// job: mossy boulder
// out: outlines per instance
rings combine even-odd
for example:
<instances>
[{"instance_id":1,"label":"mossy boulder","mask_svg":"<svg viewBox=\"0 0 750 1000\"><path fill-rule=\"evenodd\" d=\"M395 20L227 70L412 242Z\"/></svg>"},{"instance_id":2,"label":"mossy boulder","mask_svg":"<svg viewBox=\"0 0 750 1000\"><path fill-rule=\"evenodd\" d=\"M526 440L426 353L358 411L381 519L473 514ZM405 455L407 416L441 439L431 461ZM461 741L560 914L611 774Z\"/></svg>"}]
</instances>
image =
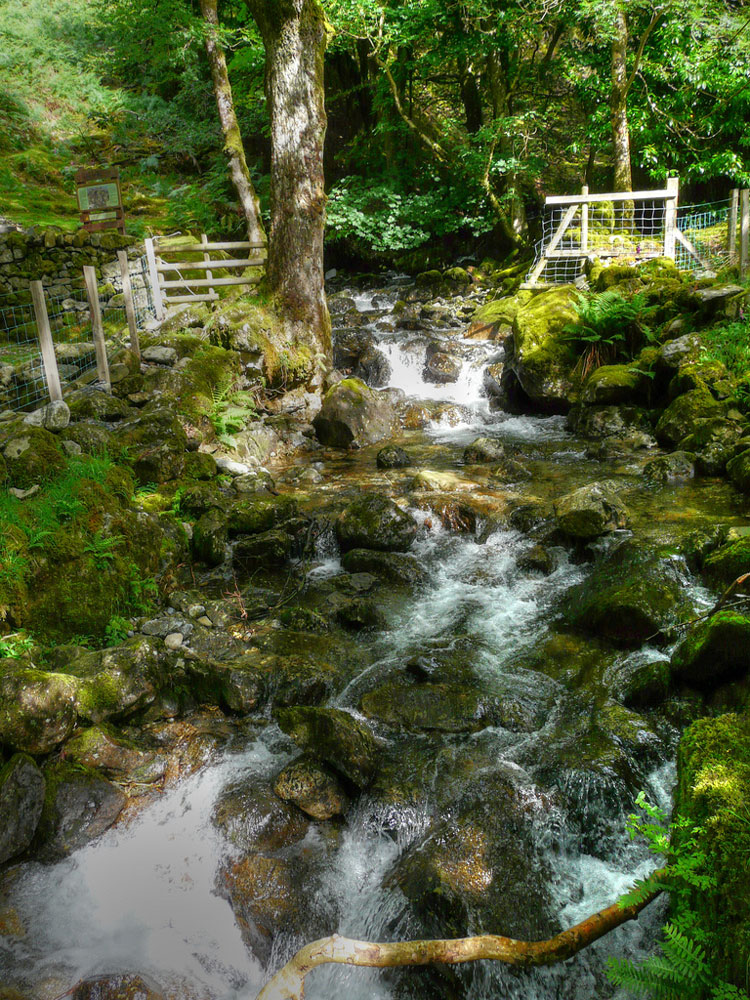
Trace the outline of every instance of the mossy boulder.
<instances>
[{"instance_id":1,"label":"mossy boulder","mask_svg":"<svg viewBox=\"0 0 750 1000\"><path fill-rule=\"evenodd\" d=\"M668 695L670 684L670 659L662 654L654 654L650 649L633 653L617 663L605 673L605 681L611 693L627 706L641 709L662 704Z\"/></svg>"},{"instance_id":2,"label":"mossy boulder","mask_svg":"<svg viewBox=\"0 0 750 1000\"><path fill-rule=\"evenodd\" d=\"M340 779L334 771L311 756L303 755L284 767L274 781L274 791L279 798L292 803L313 819L321 821L345 814L349 805L349 798Z\"/></svg>"},{"instance_id":3,"label":"mossy boulder","mask_svg":"<svg viewBox=\"0 0 750 1000\"><path fill-rule=\"evenodd\" d=\"M49 754L72 733L76 719L76 702L78 682L75 678L59 673L45 672L13 660L0 661L0 743L14 750L37 754Z\"/></svg>"},{"instance_id":4,"label":"mossy boulder","mask_svg":"<svg viewBox=\"0 0 750 1000\"><path fill-rule=\"evenodd\" d=\"M678 682L705 689L715 688L726 680L745 676L750 670L750 619L733 611L720 611L708 620L693 626L673 654L671 664L672 677Z\"/></svg>"},{"instance_id":5,"label":"mossy boulder","mask_svg":"<svg viewBox=\"0 0 750 1000\"><path fill-rule=\"evenodd\" d=\"M81 718L96 725L108 720L129 717L154 703L158 691L169 686L169 676L163 644L155 638L136 636L120 646L92 654L75 666L81 675L76 692L76 710Z\"/></svg>"},{"instance_id":6,"label":"mossy boulder","mask_svg":"<svg viewBox=\"0 0 750 1000\"><path fill-rule=\"evenodd\" d=\"M729 477L734 484L744 493L750 493L750 449L741 452L737 455L727 462L726 470Z\"/></svg>"},{"instance_id":7,"label":"mossy boulder","mask_svg":"<svg viewBox=\"0 0 750 1000\"><path fill-rule=\"evenodd\" d=\"M257 851L274 852L300 841L307 832L310 823L301 811L275 795L267 780L251 774L231 783L221 792L213 811L213 823L238 851L247 854Z\"/></svg>"},{"instance_id":8,"label":"mossy boulder","mask_svg":"<svg viewBox=\"0 0 750 1000\"><path fill-rule=\"evenodd\" d=\"M564 328L577 320L575 305L577 292L573 286L563 286L545 291L535 296L518 310L513 322L513 337L507 362L527 397L544 412L568 412L575 392L572 371L577 359Z\"/></svg>"},{"instance_id":9,"label":"mossy boulder","mask_svg":"<svg viewBox=\"0 0 750 1000\"><path fill-rule=\"evenodd\" d=\"M533 294L527 290L522 290L512 296L493 300L478 308L472 316L466 337L470 339L489 339L503 341L512 334L512 325L520 308L531 300Z\"/></svg>"},{"instance_id":10,"label":"mossy boulder","mask_svg":"<svg viewBox=\"0 0 750 1000\"><path fill-rule=\"evenodd\" d=\"M218 566L224 561L228 536L227 516L219 510L212 509L201 516L193 528L192 547L197 559L209 566Z\"/></svg>"},{"instance_id":11,"label":"mossy boulder","mask_svg":"<svg viewBox=\"0 0 750 1000\"><path fill-rule=\"evenodd\" d=\"M642 473L644 478L650 483L659 484L681 480L687 480L693 478L695 471L695 457L692 453L684 451L677 451L670 454L657 457L648 461L643 467Z\"/></svg>"},{"instance_id":12,"label":"mossy boulder","mask_svg":"<svg viewBox=\"0 0 750 1000\"><path fill-rule=\"evenodd\" d=\"M624 405L587 405L573 407L568 418L569 424L580 436L593 440L600 440L610 437L626 437L634 433L647 434L651 432L651 424L647 410L641 406Z\"/></svg>"},{"instance_id":13,"label":"mossy boulder","mask_svg":"<svg viewBox=\"0 0 750 1000\"><path fill-rule=\"evenodd\" d=\"M572 588L565 600L566 618L578 628L610 640L616 644L631 647L637 646L649 639L655 640L673 625L689 617L694 611L685 593L683 580L673 561L630 541L625 543L596 567L586 580Z\"/></svg>"},{"instance_id":14,"label":"mossy boulder","mask_svg":"<svg viewBox=\"0 0 750 1000\"><path fill-rule=\"evenodd\" d=\"M497 463L503 461L507 456L506 448L501 440L485 437L479 437L466 447L463 454L463 461L468 464L491 463Z\"/></svg>"},{"instance_id":15,"label":"mossy boulder","mask_svg":"<svg viewBox=\"0 0 750 1000\"><path fill-rule=\"evenodd\" d=\"M703 571L707 580L716 586L727 587L741 576L750 572L750 534L743 534L738 537L731 537L731 532L725 543L706 556L703 562Z\"/></svg>"},{"instance_id":16,"label":"mossy boulder","mask_svg":"<svg viewBox=\"0 0 750 1000\"><path fill-rule=\"evenodd\" d=\"M279 725L302 749L329 764L360 788L367 787L375 773L378 751L378 744L368 727L349 713L339 709L300 706L276 710L275 716Z\"/></svg>"},{"instance_id":17,"label":"mossy boulder","mask_svg":"<svg viewBox=\"0 0 750 1000\"><path fill-rule=\"evenodd\" d=\"M604 481L582 487L555 501L554 507L558 525L563 533L573 538L588 540L618 529L627 527L629 519L627 509L619 496L619 492L615 482Z\"/></svg>"},{"instance_id":18,"label":"mossy boulder","mask_svg":"<svg viewBox=\"0 0 750 1000\"><path fill-rule=\"evenodd\" d=\"M581 401L586 404L601 405L628 403L641 403L647 401L651 379L634 365L620 364L618 365L604 365L594 370L585 381L581 394Z\"/></svg>"},{"instance_id":19,"label":"mossy boulder","mask_svg":"<svg viewBox=\"0 0 750 1000\"><path fill-rule=\"evenodd\" d=\"M103 725L90 727L79 731L64 745L61 758L71 763L102 772L111 779L149 784L164 778L167 766L167 758L153 751L140 748L137 744L119 734L110 726Z\"/></svg>"},{"instance_id":20,"label":"mossy boulder","mask_svg":"<svg viewBox=\"0 0 750 1000\"><path fill-rule=\"evenodd\" d=\"M247 534L257 534L282 526L298 516L298 505L295 499L289 496L253 495L242 495L231 503L228 512L228 527L230 537Z\"/></svg>"},{"instance_id":21,"label":"mossy boulder","mask_svg":"<svg viewBox=\"0 0 750 1000\"><path fill-rule=\"evenodd\" d=\"M26 850L32 842L41 814L44 801L45 783L42 773L30 756L17 752L0 770L0 865Z\"/></svg>"},{"instance_id":22,"label":"mossy boulder","mask_svg":"<svg viewBox=\"0 0 750 1000\"><path fill-rule=\"evenodd\" d=\"M143 414L137 419L118 425L115 442L131 465L140 484L161 483L179 478L184 471L187 446L187 437L181 423L171 409L161 408Z\"/></svg>"},{"instance_id":23,"label":"mossy boulder","mask_svg":"<svg viewBox=\"0 0 750 1000\"><path fill-rule=\"evenodd\" d=\"M370 549L387 552L403 552L410 548L416 536L417 524L409 514L401 510L390 498L372 494L362 496L347 507L336 521L336 536L343 552L352 549Z\"/></svg>"},{"instance_id":24,"label":"mossy boulder","mask_svg":"<svg viewBox=\"0 0 750 1000\"><path fill-rule=\"evenodd\" d=\"M107 422L116 422L133 415L133 408L121 399L106 392L92 389L80 389L66 395L66 402L70 410L70 415L72 420L92 419Z\"/></svg>"},{"instance_id":25,"label":"mossy boulder","mask_svg":"<svg viewBox=\"0 0 750 1000\"><path fill-rule=\"evenodd\" d=\"M414 556L406 553L394 552L384 552L371 549L354 548L346 552L341 560L345 570L350 573L370 573L391 583L414 586L426 583L429 576Z\"/></svg>"},{"instance_id":26,"label":"mossy boulder","mask_svg":"<svg viewBox=\"0 0 750 1000\"><path fill-rule=\"evenodd\" d=\"M405 450L395 445L388 445L379 451L376 457L376 466L380 469L386 469L403 468L408 467L413 464L413 459Z\"/></svg>"},{"instance_id":27,"label":"mossy boulder","mask_svg":"<svg viewBox=\"0 0 750 1000\"><path fill-rule=\"evenodd\" d=\"M359 379L347 378L331 387L325 395L321 409L312 422L321 444L342 448L360 448L396 434L399 428L398 417L388 397L377 393Z\"/></svg>"},{"instance_id":28,"label":"mossy boulder","mask_svg":"<svg viewBox=\"0 0 750 1000\"><path fill-rule=\"evenodd\" d=\"M44 768L44 774L46 785L44 803L34 843L35 848L44 859L51 860L66 856L106 831L117 819L127 800L123 791L93 770L58 760Z\"/></svg>"},{"instance_id":29,"label":"mossy boulder","mask_svg":"<svg viewBox=\"0 0 750 1000\"><path fill-rule=\"evenodd\" d=\"M740 421L718 417L695 421L692 432L679 442L680 451L696 453L696 470L703 475L719 475L723 473L734 453L735 447L742 436L745 427Z\"/></svg>"},{"instance_id":30,"label":"mossy boulder","mask_svg":"<svg viewBox=\"0 0 750 1000\"><path fill-rule=\"evenodd\" d=\"M405 685L397 679L384 684L364 696L361 703L361 708L364 714L394 728L412 731L475 732L492 723L492 706L482 691L458 684L428 683Z\"/></svg>"},{"instance_id":31,"label":"mossy boulder","mask_svg":"<svg viewBox=\"0 0 750 1000\"><path fill-rule=\"evenodd\" d=\"M750 957L750 881L747 876L747 859L750 855L750 825L747 820L750 809L750 717L727 713L717 718L703 718L693 723L684 733L679 744L677 766L678 781L675 802L675 814L688 822L689 827L699 827L698 849L706 854L705 869L713 875L713 881L708 887L693 890L689 898L677 897L678 916L688 907L709 941L708 955L712 973L734 984L742 991L746 989L747 962Z\"/></svg>"},{"instance_id":32,"label":"mossy boulder","mask_svg":"<svg viewBox=\"0 0 750 1000\"><path fill-rule=\"evenodd\" d=\"M386 879L386 886L398 888L409 901L421 924L419 937L455 937L492 932L523 940L547 939L560 929L551 890L551 873L534 836L527 803L530 799L539 803L539 794L516 787L514 781L496 770L494 774L484 774L481 783L474 782L452 804L450 818L440 818L401 855Z\"/></svg>"},{"instance_id":33,"label":"mossy boulder","mask_svg":"<svg viewBox=\"0 0 750 1000\"><path fill-rule=\"evenodd\" d=\"M285 529L276 529L252 535L243 535L234 542L232 548L232 563L239 570L246 573L260 569L273 570L281 568L289 559L292 548L292 538Z\"/></svg>"},{"instance_id":34,"label":"mossy boulder","mask_svg":"<svg viewBox=\"0 0 750 1000\"><path fill-rule=\"evenodd\" d=\"M24 489L36 484L43 483L52 478L63 470L65 462L57 437L45 428L22 424L16 424L0 434L0 446L4 460L9 485Z\"/></svg>"},{"instance_id":35,"label":"mossy boulder","mask_svg":"<svg viewBox=\"0 0 750 1000\"><path fill-rule=\"evenodd\" d=\"M706 388L699 388L678 397L667 407L656 425L656 435L660 444L673 447L698 430L701 421L726 416L727 406L716 400Z\"/></svg>"}]
</instances>

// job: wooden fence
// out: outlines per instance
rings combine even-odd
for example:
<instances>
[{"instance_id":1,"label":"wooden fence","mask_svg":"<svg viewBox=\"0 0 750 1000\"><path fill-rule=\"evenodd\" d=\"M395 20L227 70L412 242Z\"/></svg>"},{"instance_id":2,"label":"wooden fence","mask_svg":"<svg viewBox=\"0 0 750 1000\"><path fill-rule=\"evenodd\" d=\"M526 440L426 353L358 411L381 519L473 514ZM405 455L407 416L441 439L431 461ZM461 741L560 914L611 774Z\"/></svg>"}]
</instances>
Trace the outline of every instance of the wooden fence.
<instances>
[{"instance_id":1,"label":"wooden fence","mask_svg":"<svg viewBox=\"0 0 750 1000\"><path fill-rule=\"evenodd\" d=\"M192 302L213 301L219 298L216 287L250 285L258 284L267 254L265 244L242 241L210 242L206 235L202 234L200 243L185 243L169 245L157 237L145 239L149 273L157 318L163 319L168 305ZM212 258L211 254L218 251L246 252L240 256L226 259ZM229 276L214 277L213 272L218 270L237 271ZM187 277L185 272L198 272L194 277ZM202 254L202 259L195 257ZM251 274L243 273L252 270Z\"/></svg>"},{"instance_id":2,"label":"wooden fence","mask_svg":"<svg viewBox=\"0 0 750 1000\"><path fill-rule=\"evenodd\" d=\"M579 195L548 196L545 201L546 213L543 239L535 261L522 288L537 288L570 280L574 269L577 273L588 256L605 259L628 257L643 260L659 257L687 259L701 269L710 270L713 264L705 250L697 246L678 217L679 179L671 176L665 189L644 191L591 194L585 185ZM726 263L738 263L742 278L748 271L748 240L750 236L750 205L747 192L734 189L724 208L726 227L722 241ZM596 214L597 210L612 213L606 225ZM737 232L738 210L740 214L740 249L737 255ZM541 281L542 275L547 269L552 273L552 281ZM689 206L697 211L704 206Z\"/></svg>"}]
</instances>

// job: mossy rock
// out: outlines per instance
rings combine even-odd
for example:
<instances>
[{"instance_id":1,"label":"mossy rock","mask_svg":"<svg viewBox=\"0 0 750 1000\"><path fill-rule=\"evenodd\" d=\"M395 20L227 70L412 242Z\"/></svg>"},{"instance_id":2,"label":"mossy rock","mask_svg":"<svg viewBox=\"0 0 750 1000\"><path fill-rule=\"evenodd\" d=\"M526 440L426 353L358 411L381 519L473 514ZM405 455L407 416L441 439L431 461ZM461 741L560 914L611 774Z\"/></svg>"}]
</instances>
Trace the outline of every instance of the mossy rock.
<instances>
[{"instance_id":1,"label":"mossy rock","mask_svg":"<svg viewBox=\"0 0 750 1000\"><path fill-rule=\"evenodd\" d=\"M184 474L186 478L201 481L207 481L213 479L218 473L216 462L212 455L205 452L196 451L188 453L185 460Z\"/></svg>"},{"instance_id":2,"label":"mossy rock","mask_svg":"<svg viewBox=\"0 0 750 1000\"><path fill-rule=\"evenodd\" d=\"M502 332L503 338L512 331L512 325L520 308L529 302L532 297L532 292L528 290L522 290L511 296L492 300L479 307L471 317L470 326L467 336L472 339L479 339L480 334L483 339L498 339Z\"/></svg>"},{"instance_id":3,"label":"mossy rock","mask_svg":"<svg viewBox=\"0 0 750 1000\"><path fill-rule=\"evenodd\" d=\"M492 714L484 692L458 684L430 683L405 685L399 679L384 684L364 696L361 703L361 708L364 714L397 729L413 731L476 732L490 724Z\"/></svg>"},{"instance_id":4,"label":"mossy rock","mask_svg":"<svg viewBox=\"0 0 750 1000\"><path fill-rule=\"evenodd\" d=\"M740 422L722 417L717 417L695 421L692 432L680 441L679 446L680 450L695 453L696 470L701 474L715 476L723 473L734 453L735 448L745 429Z\"/></svg>"},{"instance_id":5,"label":"mossy rock","mask_svg":"<svg viewBox=\"0 0 750 1000\"><path fill-rule=\"evenodd\" d=\"M378 495L364 495L349 505L336 520L336 535L343 552L352 549L370 549L387 552L402 552L410 548L416 536L417 526L413 518L407 513L403 511L389 498Z\"/></svg>"},{"instance_id":6,"label":"mossy rock","mask_svg":"<svg viewBox=\"0 0 750 1000\"><path fill-rule=\"evenodd\" d=\"M706 388L699 388L678 397L667 407L656 425L656 437L663 446L676 446L688 436L696 431L700 425L699 421L726 416L727 406L716 400Z\"/></svg>"},{"instance_id":7,"label":"mossy rock","mask_svg":"<svg viewBox=\"0 0 750 1000\"><path fill-rule=\"evenodd\" d=\"M716 586L727 587L741 576L750 572L750 535L745 535L741 537L729 540L706 558L703 567L704 574L707 580Z\"/></svg>"},{"instance_id":8,"label":"mossy rock","mask_svg":"<svg viewBox=\"0 0 750 1000\"><path fill-rule=\"evenodd\" d=\"M644 479L651 483L658 484L694 478L695 470L695 457L693 453L684 451L677 451L667 455L663 455L648 461L643 467L642 472Z\"/></svg>"},{"instance_id":9,"label":"mossy rock","mask_svg":"<svg viewBox=\"0 0 750 1000\"><path fill-rule=\"evenodd\" d=\"M76 696L76 710L81 718L96 725L109 720L129 717L153 704L159 691L169 686L170 678L165 659L165 650L159 641L150 637L136 636L120 646L93 654L79 663L77 669L86 675L79 680Z\"/></svg>"},{"instance_id":10,"label":"mossy rock","mask_svg":"<svg viewBox=\"0 0 750 1000\"><path fill-rule=\"evenodd\" d=\"M312 422L321 444L344 448L360 448L395 435L399 428L398 418L389 398L379 395L358 379L348 378L331 387L325 395L321 409Z\"/></svg>"},{"instance_id":11,"label":"mossy rock","mask_svg":"<svg viewBox=\"0 0 750 1000\"><path fill-rule=\"evenodd\" d=\"M89 419L107 422L115 422L134 415L133 409L122 400L106 392L93 390L76 390L66 396L66 402L70 410L71 419L75 421Z\"/></svg>"},{"instance_id":12,"label":"mossy rock","mask_svg":"<svg viewBox=\"0 0 750 1000\"><path fill-rule=\"evenodd\" d=\"M672 677L678 682L705 689L714 689L726 680L746 676L750 669L750 619L733 611L720 611L708 620L693 626L673 654L671 664Z\"/></svg>"},{"instance_id":13,"label":"mossy rock","mask_svg":"<svg viewBox=\"0 0 750 1000\"><path fill-rule=\"evenodd\" d=\"M508 359L508 364L529 399L545 412L567 412L576 393L572 372L577 359L564 328L578 319L575 309L577 290L572 286L563 286L545 291L535 296L518 310L513 322L512 357Z\"/></svg>"},{"instance_id":14,"label":"mossy rock","mask_svg":"<svg viewBox=\"0 0 750 1000\"><path fill-rule=\"evenodd\" d=\"M616 484L610 481L605 481L584 486L557 500L554 507L558 525L563 533L573 538L589 540L615 530L627 527L629 522L629 515L626 507L620 498Z\"/></svg>"},{"instance_id":15,"label":"mossy rock","mask_svg":"<svg viewBox=\"0 0 750 1000\"><path fill-rule=\"evenodd\" d=\"M116 821L127 800L123 791L93 770L58 760L43 769L46 784L44 804L34 843L35 848L44 859L51 860L67 856L104 832Z\"/></svg>"},{"instance_id":16,"label":"mossy rock","mask_svg":"<svg viewBox=\"0 0 750 1000\"><path fill-rule=\"evenodd\" d=\"M256 495L245 495L231 502L228 512L228 525L230 538L245 534L258 534L278 527L297 517L299 512L297 501L289 496Z\"/></svg>"},{"instance_id":17,"label":"mossy rock","mask_svg":"<svg viewBox=\"0 0 750 1000\"><path fill-rule=\"evenodd\" d=\"M32 842L43 807L45 786L43 775L31 757L22 753L15 753L4 766L0 766L0 865L25 851Z\"/></svg>"},{"instance_id":18,"label":"mossy rock","mask_svg":"<svg viewBox=\"0 0 750 1000\"><path fill-rule=\"evenodd\" d=\"M76 719L76 700L78 681L67 675L42 671L13 660L0 661L0 743L14 750L37 754L49 754L72 733Z\"/></svg>"},{"instance_id":19,"label":"mossy rock","mask_svg":"<svg viewBox=\"0 0 750 1000\"><path fill-rule=\"evenodd\" d=\"M267 570L277 570L284 566L291 554L292 546L292 540L288 532L282 529L277 529L251 535L242 535L232 546L232 563L239 571L247 573L260 569Z\"/></svg>"},{"instance_id":20,"label":"mossy rock","mask_svg":"<svg viewBox=\"0 0 750 1000\"><path fill-rule=\"evenodd\" d=\"M706 854L705 869L715 877L709 887L693 890L689 899L677 896L678 916L688 908L697 918L699 927L709 936L708 960L713 974L735 984L742 992L746 987L747 964L750 959L750 881L747 876L747 859L750 855L750 825L747 820L750 809L750 719L746 716L728 714L695 721L684 733L679 744L677 765L678 782L675 800L675 814L687 821L690 827L699 827L698 848Z\"/></svg>"},{"instance_id":21,"label":"mossy rock","mask_svg":"<svg viewBox=\"0 0 750 1000\"><path fill-rule=\"evenodd\" d=\"M20 424L14 425L13 429L3 432L0 442L7 472L7 479L10 485L23 489L45 482L62 472L65 465L65 459L59 447L57 437L43 428Z\"/></svg>"},{"instance_id":22,"label":"mossy rock","mask_svg":"<svg viewBox=\"0 0 750 1000\"><path fill-rule=\"evenodd\" d=\"M99 771L111 779L149 784L162 779L166 771L167 758L153 751L143 749L108 725L88 727L79 731L65 743L61 757L69 763Z\"/></svg>"},{"instance_id":23,"label":"mossy rock","mask_svg":"<svg viewBox=\"0 0 750 1000\"><path fill-rule=\"evenodd\" d=\"M340 779L335 772L311 756L302 755L290 763L279 773L274 782L274 791L279 798L292 803L313 819L321 821L345 814L349 806L349 798Z\"/></svg>"},{"instance_id":24,"label":"mossy rock","mask_svg":"<svg viewBox=\"0 0 750 1000\"><path fill-rule=\"evenodd\" d=\"M743 451L727 462L726 469L727 473L732 482L744 493L750 493L750 449Z\"/></svg>"},{"instance_id":25,"label":"mossy rock","mask_svg":"<svg viewBox=\"0 0 750 1000\"><path fill-rule=\"evenodd\" d=\"M391 583L413 586L426 584L430 577L413 555L397 552L383 552L370 549L353 548L346 552L341 560L345 570L350 573L371 573Z\"/></svg>"},{"instance_id":26,"label":"mossy rock","mask_svg":"<svg viewBox=\"0 0 750 1000\"><path fill-rule=\"evenodd\" d=\"M591 373L584 384L581 394L582 403L595 405L646 402L650 387L650 379L638 368L632 365L623 364L601 366Z\"/></svg>"},{"instance_id":27,"label":"mossy rock","mask_svg":"<svg viewBox=\"0 0 750 1000\"><path fill-rule=\"evenodd\" d=\"M597 292L602 292L624 284L629 285L635 282L640 283L638 270L633 265L622 263L616 263L602 268L595 274L590 274L590 281L594 286Z\"/></svg>"},{"instance_id":28,"label":"mossy rock","mask_svg":"<svg viewBox=\"0 0 750 1000\"><path fill-rule=\"evenodd\" d=\"M182 425L173 411L164 407L143 414L135 420L126 422L118 427L115 438L117 445L131 465L140 484L161 483L180 478L184 470L187 438Z\"/></svg>"},{"instance_id":29,"label":"mossy rock","mask_svg":"<svg viewBox=\"0 0 750 1000\"><path fill-rule=\"evenodd\" d=\"M212 567L220 565L224 560L226 553L226 545L228 538L228 528L226 515L218 509L212 509L200 517L193 529L192 546L196 558L207 565Z\"/></svg>"},{"instance_id":30,"label":"mossy rock","mask_svg":"<svg viewBox=\"0 0 750 1000\"><path fill-rule=\"evenodd\" d=\"M275 714L279 726L304 750L330 764L357 786L363 788L369 784L375 772L378 752L378 744L368 727L343 710L330 708L295 707L286 709L278 709Z\"/></svg>"},{"instance_id":31,"label":"mossy rock","mask_svg":"<svg viewBox=\"0 0 750 1000\"><path fill-rule=\"evenodd\" d=\"M683 581L671 560L642 548L633 542L626 542L594 569L588 579L572 588L566 597L564 606L567 619L577 627L623 646L634 647L663 635L672 625L689 617L693 612L692 605L685 595Z\"/></svg>"}]
</instances>

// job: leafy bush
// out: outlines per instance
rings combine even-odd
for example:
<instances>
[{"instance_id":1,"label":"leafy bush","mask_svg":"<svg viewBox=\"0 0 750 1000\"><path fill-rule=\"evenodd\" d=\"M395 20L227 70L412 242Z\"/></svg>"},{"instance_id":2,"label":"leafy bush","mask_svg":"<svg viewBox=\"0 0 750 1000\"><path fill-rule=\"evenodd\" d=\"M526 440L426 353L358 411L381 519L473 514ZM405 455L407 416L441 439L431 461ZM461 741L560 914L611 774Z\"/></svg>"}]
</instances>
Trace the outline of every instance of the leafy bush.
<instances>
[{"instance_id":1,"label":"leafy bush","mask_svg":"<svg viewBox=\"0 0 750 1000\"><path fill-rule=\"evenodd\" d=\"M668 862L658 875L644 880L629 894L620 900L620 905L626 907L639 901L653 888L662 888L670 892L673 918L665 924L658 954L637 965L627 959L608 959L608 975L612 982L635 993L657 1000L745 1000L748 994L715 976L707 956L712 945L711 934L703 928L691 906L691 897L695 891L703 893L716 885L718 879L700 842L706 830L693 826L683 816L668 825L662 810L646 801L642 791L636 801L643 813L629 816L628 829L631 838L644 837L650 851L668 857Z\"/></svg>"},{"instance_id":2,"label":"leafy bush","mask_svg":"<svg viewBox=\"0 0 750 1000\"><path fill-rule=\"evenodd\" d=\"M368 250L382 252L414 249L435 236L442 236L468 228L475 235L489 231L493 224L479 195L473 197L464 190L435 185L425 194L406 192L387 182L371 185L365 178L350 176L335 184L330 192L327 210L328 238L334 240L347 240Z\"/></svg>"}]
</instances>

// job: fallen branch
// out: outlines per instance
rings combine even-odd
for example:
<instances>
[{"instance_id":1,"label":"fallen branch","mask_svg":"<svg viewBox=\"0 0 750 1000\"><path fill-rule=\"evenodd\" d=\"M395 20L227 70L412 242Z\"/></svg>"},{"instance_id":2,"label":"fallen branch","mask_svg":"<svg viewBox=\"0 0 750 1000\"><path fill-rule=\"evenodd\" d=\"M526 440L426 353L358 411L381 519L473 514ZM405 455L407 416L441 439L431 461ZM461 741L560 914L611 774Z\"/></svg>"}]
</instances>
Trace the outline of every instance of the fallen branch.
<instances>
[{"instance_id":1,"label":"fallen branch","mask_svg":"<svg viewBox=\"0 0 750 1000\"><path fill-rule=\"evenodd\" d=\"M522 968L553 964L567 960L620 925L633 919L664 890L658 881L664 872L654 872L649 880L654 886L634 904L623 907L616 903L588 917L580 923L548 940L527 942L494 935L442 940L416 940L393 943L379 943L359 941L334 935L314 942L301 949L262 989L255 1000L304 1000L304 981L307 974L318 966L330 963L364 967L385 968L434 964L458 964L484 959L494 960Z\"/></svg>"}]
</instances>

